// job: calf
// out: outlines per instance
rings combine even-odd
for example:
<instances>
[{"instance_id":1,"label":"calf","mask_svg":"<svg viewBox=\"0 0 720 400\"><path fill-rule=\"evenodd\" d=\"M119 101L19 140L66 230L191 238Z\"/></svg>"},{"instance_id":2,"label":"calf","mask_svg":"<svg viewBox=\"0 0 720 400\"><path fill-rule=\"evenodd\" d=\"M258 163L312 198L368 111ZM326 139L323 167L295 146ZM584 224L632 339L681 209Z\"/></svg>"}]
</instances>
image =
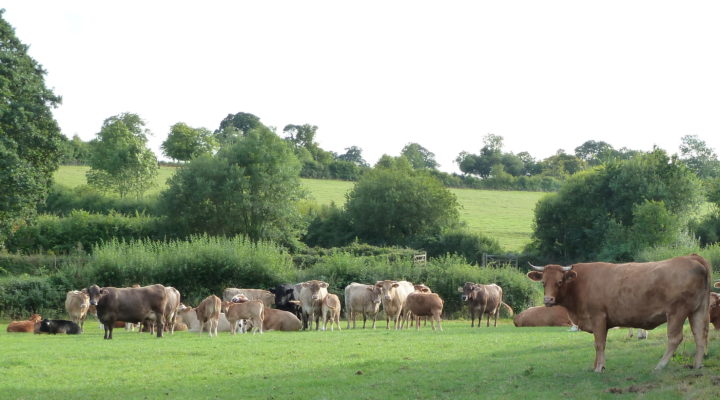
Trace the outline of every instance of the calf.
<instances>
[{"instance_id":1,"label":"calf","mask_svg":"<svg viewBox=\"0 0 720 400\"><path fill-rule=\"evenodd\" d=\"M101 288L96 285L90 286L87 291L90 299L90 304L96 306L98 319L102 322L105 330L104 339L112 339L112 331L117 320L133 323L142 322L147 319L155 320L157 330L157 338L162 337L164 324L163 319L164 311L167 301L167 296L163 285L157 284L138 288L121 288L107 287Z\"/></svg>"},{"instance_id":2,"label":"calf","mask_svg":"<svg viewBox=\"0 0 720 400\"><path fill-rule=\"evenodd\" d=\"M709 308L709 320L713 325L716 330L720 330L720 294L712 292L711 291L709 301L710 299ZM718 283L716 283L714 287L718 287Z\"/></svg>"},{"instance_id":3,"label":"calf","mask_svg":"<svg viewBox=\"0 0 720 400\"><path fill-rule=\"evenodd\" d=\"M389 329L390 322L391 318L394 322L394 329L400 329L400 318L404 309L405 301L408 295L414 291L414 287L412 283L405 281L383 280L385 281L377 281L375 286L381 289L382 293L382 301L383 309L386 315L386 329Z\"/></svg>"},{"instance_id":4,"label":"calf","mask_svg":"<svg viewBox=\"0 0 720 400\"><path fill-rule=\"evenodd\" d=\"M529 327L552 326L564 326L568 327L573 325L566 308L561 306L550 307L540 306L538 307L532 307L525 310L518 314L513 318L513 322L516 327Z\"/></svg>"},{"instance_id":5,"label":"calf","mask_svg":"<svg viewBox=\"0 0 720 400\"><path fill-rule=\"evenodd\" d=\"M252 331L254 335L258 330L261 335L263 332L264 311L265 307L261 301L257 300L249 300L240 303L224 302L222 306L231 325L231 334L235 335L237 322L240 320L249 320L252 324Z\"/></svg>"},{"instance_id":6,"label":"calf","mask_svg":"<svg viewBox=\"0 0 720 400\"><path fill-rule=\"evenodd\" d=\"M8 325L6 330L7 332L22 333L29 333L34 332L36 324L39 324L42 318L39 314L32 314L28 320L22 321L13 321Z\"/></svg>"},{"instance_id":7,"label":"calf","mask_svg":"<svg viewBox=\"0 0 720 400\"><path fill-rule=\"evenodd\" d=\"M208 324L208 328L209 336L212 337L214 331L214 336L217 336L219 320L219 316L222 306L220 298L214 295L210 295L201 302L195 310L196 315L199 323L200 331L202 333L206 324Z\"/></svg>"},{"instance_id":8,"label":"calf","mask_svg":"<svg viewBox=\"0 0 720 400\"><path fill-rule=\"evenodd\" d=\"M339 330L341 329L339 323L340 321L341 303L337 295L333 294L328 294L323 301L321 308L322 309L323 323L323 331L325 331L327 326L328 319L330 320L331 330L333 332L333 322L337 326Z\"/></svg>"},{"instance_id":9,"label":"calf","mask_svg":"<svg viewBox=\"0 0 720 400\"><path fill-rule=\"evenodd\" d=\"M478 327L481 326L483 315L487 313L487 327L489 327L490 316L494 316L494 326L497 326L497 320L501 306L505 306L511 317L513 312L509 305L502 301L503 296L503 292L501 287L495 284L484 285L470 282L466 282L463 287L459 287L458 291L462 293L462 300L468 303L471 319L471 327L474 327L474 322L475 314L478 313Z\"/></svg>"},{"instance_id":10,"label":"calf","mask_svg":"<svg viewBox=\"0 0 720 400\"><path fill-rule=\"evenodd\" d=\"M71 321L63 320L51 320L45 319L41 321L39 328L39 332L44 333L55 334L60 333L73 334L77 334L81 333L80 326L76 323Z\"/></svg>"},{"instance_id":11,"label":"calf","mask_svg":"<svg viewBox=\"0 0 720 400\"><path fill-rule=\"evenodd\" d=\"M421 287L418 287L418 289L407 296L405 304L406 312L406 319L411 318L411 314L415 318L416 330L419 330L420 326L420 317L431 317L431 326L434 331L435 329L435 321L437 321L440 331L442 331L441 318L444 302L436 293L427 293L423 292Z\"/></svg>"},{"instance_id":12,"label":"calf","mask_svg":"<svg viewBox=\"0 0 720 400\"><path fill-rule=\"evenodd\" d=\"M365 328L368 315L372 320L372 328L375 329L377 316L382 299L382 289L374 285L367 285L353 282L345 288L345 311L347 319L347 329L350 329L350 321L352 320L354 330L356 315L360 312L363 317L363 329Z\"/></svg>"},{"instance_id":13,"label":"calf","mask_svg":"<svg viewBox=\"0 0 720 400\"><path fill-rule=\"evenodd\" d=\"M88 295L86 291L80 291L75 290L71 291L68 291L66 295L65 305L66 313L70 316L71 320L80 326L81 331L83 331L84 322L87 316L90 304Z\"/></svg>"},{"instance_id":14,"label":"calf","mask_svg":"<svg viewBox=\"0 0 720 400\"><path fill-rule=\"evenodd\" d=\"M299 302L302 308L303 325L303 329L307 329L312 327L312 322L314 319L317 331L319 328L319 320L322 313L322 305L323 301L328 294L327 289L329 285L325 282L316 280L311 280L300 284L301 289Z\"/></svg>"}]
</instances>

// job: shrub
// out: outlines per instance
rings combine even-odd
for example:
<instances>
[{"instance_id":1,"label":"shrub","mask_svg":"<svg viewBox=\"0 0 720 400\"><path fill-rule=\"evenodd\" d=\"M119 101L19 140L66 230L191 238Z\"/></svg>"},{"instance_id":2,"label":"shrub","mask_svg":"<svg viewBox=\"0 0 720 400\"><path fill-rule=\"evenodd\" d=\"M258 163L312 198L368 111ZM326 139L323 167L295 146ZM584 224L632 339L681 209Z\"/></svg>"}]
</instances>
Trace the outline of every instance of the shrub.
<instances>
[{"instance_id":1,"label":"shrub","mask_svg":"<svg viewBox=\"0 0 720 400\"><path fill-rule=\"evenodd\" d=\"M130 216L139 214L156 215L156 204L157 200L155 197L139 199L133 198L120 198L108 196L93 188L87 185L83 185L71 188L60 185L53 185L47 198L46 202L38 207L38 212L45 214L53 214L61 216L69 216L73 210L84 210L92 213L107 214L115 212L121 214Z\"/></svg>"},{"instance_id":2,"label":"shrub","mask_svg":"<svg viewBox=\"0 0 720 400\"><path fill-rule=\"evenodd\" d=\"M19 318L26 319L31 313L37 313L45 317L52 318L64 313L64 303L66 291L61 287L49 276L29 276L24 275L0 278L0 314L12 318Z\"/></svg>"},{"instance_id":3,"label":"shrub","mask_svg":"<svg viewBox=\"0 0 720 400\"><path fill-rule=\"evenodd\" d=\"M464 229L452 229L437 236L425 238L417 242L414 247L426 250L429 257L436 257L443 256L447 254L454 254L464 257L467 263L478 265L482 264L482 259L483 253L492 254L504 254L505 252L502 248L497 240L484 235L480 233L471 232Z\"/></svg>"}]
</instances>

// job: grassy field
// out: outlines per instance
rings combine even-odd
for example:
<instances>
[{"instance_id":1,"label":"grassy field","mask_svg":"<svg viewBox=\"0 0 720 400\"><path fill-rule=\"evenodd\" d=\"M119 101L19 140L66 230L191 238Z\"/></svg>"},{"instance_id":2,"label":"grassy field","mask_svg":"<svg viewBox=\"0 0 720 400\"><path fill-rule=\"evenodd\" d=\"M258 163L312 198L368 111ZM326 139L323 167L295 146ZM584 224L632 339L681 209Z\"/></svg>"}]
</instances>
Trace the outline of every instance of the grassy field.
<instances>
[{"instance_id":1,"label":"grassy field","mask_svg":"<svg viewBox=\"0 0 720 400\"><path fill-rule=\"evenodd\" d=\"M614 399L621 393L636 397L659 399L712 398L720 394L720 345L717 338L711 339L710 354L702 370L686 369L694 350L694 344L689 334L666 369L660 372L651 372L667 345L664 326L652 331L649 340L626 339L626 330L611 330L608 341L606 371L600 375L591 371L594 355L593 337L588 333L568 333L566 328L516 328L506 319L496 328L471 329L467 321L445 322L445 332L433 332L428 328L419 331L345 330L338 332L268 332L262 335L231 335L225 332L212 339L203 334L180 332L159 340L150 335L116 330L113 341L104 341L96 320L86 323L86 333L78 336L55 336L5 333L5 324L0 326L0 394L7 399L64 398L150 398L349 399L471 399L543 399L547 398Z\"/></svg>"},{"instance_id":2,"label":"grassy field","mask_svg":"<svg viewBox=\"0 0 720 400\"><path fill-rule=\"evenodd\" d=\"M529 242L534 209L536 203L546 193L536 192L476 190L468 189L450 189L457 197L461 207L460 212L461 220L465 222L471 230L483 233L497 239L504 248L510 251L520 251L524 245ZM329 204L333 202L338 205L345 204L345 195L353 188L354 182L327 180L302 179L302 181L311 198L321 204ZM72 187L86 183L85 176L88 167L78 166L62 166L55 176L56 182L66 186ZM157 186L147 193L151 195L156 194L166 187L166 180L174 174L175 167L161 167L157 180Z\"/></svg>"}]
</instances>

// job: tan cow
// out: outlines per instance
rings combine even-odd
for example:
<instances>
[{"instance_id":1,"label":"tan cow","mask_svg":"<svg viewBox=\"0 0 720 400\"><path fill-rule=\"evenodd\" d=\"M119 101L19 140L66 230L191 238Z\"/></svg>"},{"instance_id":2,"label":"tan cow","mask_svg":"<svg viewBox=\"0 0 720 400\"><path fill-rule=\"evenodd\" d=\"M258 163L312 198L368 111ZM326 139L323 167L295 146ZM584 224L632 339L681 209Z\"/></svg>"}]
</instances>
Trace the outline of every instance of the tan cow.
<instances>
[{"instance_id":1,"label":"tan cow","mask_svg":"<svg viewBox=\"0 0 720 400\"><path fill-rule=\"evenodd\" d=\"M333 323L338 326L338 330L341 330L339 323L340 323L341 303L339 298L337 295L329 293L325 298L322 303L323 331L325 331L327 327L327 322L329 318L330 321L331 331L334 331L333 327Z\"/></svg>"},{"instance_id":2,"label":"tan cow","mask_svg":"<svg viewBox=\"0 0 720 400\"><path fill-rule=\"evenodd\" d=\"M458 290L462 295L462 300L468 303L471 319L471 328L474 324L475 313L478 313L478 327L481 327L483 315L487 313L487 322L486 326L489 327L490 316L494 316L494 326L496 327L501 305L505 307L509 314L513 316L513 311L510 306L503 302L503 291L501 287L496 284L490 284L488 285L466 282L463 287L459 287Z\"/></svg>"},{"instance_id":3,"label":"tan cow","mask_svg":"<svg viewBox=\"0 0 720 400\"><path fill-rule=\"evenodd\" d=\"M229 301L221 303L231 327L231 334L236 334L237 322L241 320L248 320L253 324L252 331L254 335L258 330L261 335L263 333L264 307L263 301L255 300L242 301L244 302L234 303Z\"/></svg>"},{"instance_id":4,"label":"tan cow","mask_svg":"<svg viewBox=\"0 0 720 400\"><path fill-rule=\"evenodd\" d=\"M68 291L66 295L65 306L66 311L72 321L76 323L80 328L81 332L83 332L83 328L84 322L87 316L90 304L89 296L86 292L75 290L71 291Z\"/></svg>"},{"instance_id":5,"label":"tan cow","mask_svg":"<svg viewBox=\"0 0 720 400\"><path fill-rule=\"evenodd\" d=\"M202 333L199 320L198 319L194 308L190 307L183 308L177 311L176 325L180 326L184 325L189 332L198 332ZM218 332L231 332L231 326L224 313L219 313L218 328ZM183 330L176 327L175 330Z\"/></svg>"},{"instance_id":6,"label":"tan cow","mask_svg":"<svg viewBox=\"0 0 720 400\"><path fill-rule=\"evenodd\" d=\"M259 300L263 302L266 307L271 307L275 302L275 295L268 290L258 289L225 288L223 292L223 302L231 301L233 297L239 294L243 294L250 300Z\"/></svg>"},{"instance_id":7,"label":"tan cow","mask_svg":"<svg viewBox=\"0 0 720 400\"><path fill-rule=\"evenodd\" d=\"M513 319L514 325L517 327L530 327L553 326L564 326L568 327L573 325L566 308L558 305L559 306L549 307L542 306L536 307L531 307L516 315Z\"/></svg>"},{"instance_id":8,"label":"tan cow","mask_svg":"<svg viewBox=\"0 0 720 400\"><path fill-rule=\"evenodd\" d=\"M350 319L353 323L353 330L355 327L355 321L357 313L361 313L363 317L363 330L365 327L368 316L372 318L372 328L375 329L377 316L382 299L382 289L374 285L367 285L353 282L345 288L345 311L347 319L347 329L350 329Z\"/></svg>"},{"instance_id":9,"label":"tan cow","mask_svg":"<svg viewBox=\"0 0 720 400\"><path fill-rule=\"evenodd\" d=\"M405 302L406 314L406 319L415 318L416 330L420 330L420 317L431 317L431 326L434 331L435 329L435 321L437 321L440 331L442 331L441 316L444 303L437 293L428 293L423 291L423 286L415 286L416 290L408 295Z\"/></svg>"},{"instance_id":10,"label":"tan cow","mask_svg":"<svg viewBox=\"0 0 720 400\"><path fill-rule=\"evenodd\" d=\"M529 278L544 285L544 302L546 306L562 305L567 308L571 318L581 330L594 334L596 353L594 372L602 372L605 366L605 347L608 328L619 326L652 329L667 321L668 347L655 369L659 370L665 367L683 339L683 326L685 319L689 319L696 346L694 368L701 368L707 343L711 270L710 266L704 258L694 254L656 262L615 264L600 262L575 264L570 266L550 265L543 267L532 266L534 270L528 273Z\"/></svg>"},{"instance_id":11,"label":"tan cow","mask_svg":"<svg viewBox=\"0 0 720 400\"><path fill-rule=\"evenodd\" d=\"M14 321L10 322L6 329L7 332L16 333L33 333L31 332L39 333L39 325L43 318L38 314L32 314L28 320L22 321Z\"/></svg>"},{"instance_id":12,"label":"tan cow","mask_svg":"<svg viewBox=\"0 0 720 400\"><path fill-rule=\"evenodd\" d=\"M713 292L710 293L709 314L709 320L713 325L716 330L720 330L720 294ZM716 282L715 287L720 287L718 282L717 284Z\"/></svg>"},{"instance_id":13,"label":"tan cow","mask_svg":"<svg viewBox=\"0 0 720 400\"><path fill-rule=\"evenodd\" d=\"M172 335L174 333L176 325L176 320L177 312L180 302L181 297L180 293L176 288L169 286L165 287L167 299L164 316L166 329L168 329Z\"/></svg>"},{"instance_id":14,"label":"tan cow","mask_svg":"<svg viewBox=\"0 0 720 400\"><path fill-rule=\"evenodd\" d=\"M299 301L302 309L303 325L303 329L311 329L313 320L315 321L317 331L320 325L319 321L322 314L322 307L323 301L328 294L327 289L329 285L325 282L316 280L311 280L300 284L299 284L301 288Z\"/></svg>"},{"instance_id":15,"label":"tan cow","mask_svg":"<svg viewBox=\"0 0 720 400\"><path fill-rule=\"evenodd\" d=\"M264 310L263 331L299 331L302 327L302 323L293 312L286 311L265 307ZM251 321L247 321L245 326L247 330L252 329L253 325Z\"/></svg>"},{"instance_id":16,"label":"tan cow","mask_svg":"<svg viewBox=\"0 0 720 400\"><path fill-rule=\"evenodd\" d=\"M219 320L222 305L220 298L214 295L207 296L195 309L195 312L199 323L200 331L202 334L207 323L210 337L217 335Z\"/></svg>"},{"instance_id":17,"label":"tan cow","mask_svg":"<svg viewBox=\"0 0 720 400\"><path fill-rule=\"evenodd\" d=\"M414 291L414 285L411 283L406 281L384 280L382 281L377 281L375 286L381 289L382 293L382 302L384 311L386 315L386 329L389 329L390 322L391 318L394 322L394 329L401 329L400 318L404 309L404 306L407 296Z\"/></svg>"}]
</instances>

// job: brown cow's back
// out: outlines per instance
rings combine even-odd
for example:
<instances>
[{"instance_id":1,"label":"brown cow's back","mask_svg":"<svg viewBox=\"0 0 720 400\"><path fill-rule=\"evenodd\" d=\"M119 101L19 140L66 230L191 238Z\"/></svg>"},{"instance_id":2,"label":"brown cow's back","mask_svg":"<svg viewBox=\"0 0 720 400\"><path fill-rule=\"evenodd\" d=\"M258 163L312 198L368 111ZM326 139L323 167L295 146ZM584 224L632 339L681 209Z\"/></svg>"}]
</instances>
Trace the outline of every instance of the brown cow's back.
<instances>
[{"instance_id":1,"label":"brown cow's back","mask_svg":"<svg viewBox=\"0 0 720 400\"><path fill-rule=\"evenodd\" d=\"M557 304L556 306L550 307L541 306L529 308L518 314L512 319L516 327L529 327L552 326L569 326L573 325L566 308Z\"/></svg>"},{"instance_id":2,"label":"brown cow's back","mask_svg":"<svg viewBox=\"0 0 720 400\"><path fill-rule=\"evenodd\" d=\"M442 332L441 317L444 303L437 293L427 293L416 291L407 296L405 303L405 307L415 319L417 324L416 329L419 329L420 321L420 317L428 316L432 317L431 322L432 329L435 330L434 323L436 320L440 329Z\"/></svg>"}]
</instances>

